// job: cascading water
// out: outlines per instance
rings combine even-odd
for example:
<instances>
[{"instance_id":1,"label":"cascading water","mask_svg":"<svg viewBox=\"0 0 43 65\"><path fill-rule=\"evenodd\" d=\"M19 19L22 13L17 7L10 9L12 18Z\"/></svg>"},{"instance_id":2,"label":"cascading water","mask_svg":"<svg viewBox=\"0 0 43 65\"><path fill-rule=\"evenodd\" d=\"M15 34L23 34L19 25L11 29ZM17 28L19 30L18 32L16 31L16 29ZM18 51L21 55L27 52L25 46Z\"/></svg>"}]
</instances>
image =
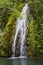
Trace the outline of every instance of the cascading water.
<instances>
[{"instance_id":1,"label":"cascading water","mask_svg":"<svg viewBox=\"0 0 43 65\"><path fill-rule=\"evenodd\" d=\"M25 51L26 47L25 45L26 41L26 30L28 23L28 15L27 17L28 13L28 4L26 4L23 8L22 13L21 11L21 15L18 19L16 25L16 30L15 34L14 41L12 48L13 52L13 56L15 56L15 52L16 42L18 34L19 33L20 33L19 37L20 36L19 42L20 40L21 45L20 43L20 56L25 56L26 54L25 55L26 49Z\"/></svg>"}]
</instances>

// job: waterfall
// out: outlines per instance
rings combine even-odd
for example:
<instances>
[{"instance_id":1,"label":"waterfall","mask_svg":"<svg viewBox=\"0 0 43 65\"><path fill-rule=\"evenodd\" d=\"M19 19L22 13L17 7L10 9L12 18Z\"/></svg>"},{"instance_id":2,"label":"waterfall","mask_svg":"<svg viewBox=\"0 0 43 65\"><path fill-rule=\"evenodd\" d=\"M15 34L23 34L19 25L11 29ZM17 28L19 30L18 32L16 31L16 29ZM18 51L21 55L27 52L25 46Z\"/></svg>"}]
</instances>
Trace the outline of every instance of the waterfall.
<instances>
[{"instance_id":1,"label":"waterfall","mask_svg":"<svg viewBox=\"0 0 43 65\"><path fill-rule=\"evenodd\" d=\"M19 36L20 37L18 41L21 43L19 43L20 45L20 56L25 56L26 54L26 44L25 46L26 42L26 29L29 22L28 21L28 15L27 17L28 13L28 5L27 2L23 8L22 13L21 11L21 15L18 19L16 25L16 29L15 33L14 42L12 46L13 54L13 56L15 56L15 52L16 44L18 44L17 41L18 34Z\"/></svg>"}]
</instances>

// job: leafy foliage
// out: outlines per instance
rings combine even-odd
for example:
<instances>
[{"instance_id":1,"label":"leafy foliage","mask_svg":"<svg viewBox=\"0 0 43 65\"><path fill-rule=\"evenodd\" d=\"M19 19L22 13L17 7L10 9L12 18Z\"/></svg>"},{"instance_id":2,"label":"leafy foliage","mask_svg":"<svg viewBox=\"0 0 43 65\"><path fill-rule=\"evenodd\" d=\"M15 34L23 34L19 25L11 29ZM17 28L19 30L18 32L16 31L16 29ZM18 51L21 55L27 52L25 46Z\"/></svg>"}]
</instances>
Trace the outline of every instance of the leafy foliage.
<instances>
[{"instance_id":1,"label":"leafy foliage","mask_svg":"<svg viewBox=\"0 0 43 65\"><path fill-rule=\"evenodd\" d=\"M43 44L43 7L42 0L34 0L29 2L30 8L30 36L29 34L30 38L30 49L31 47L30 51L31 50L29 53L31 53L32 57L43 57L43 46L42 48ZM29 47L29 46L28 45L28 47ZM30 54L28 54L28 55L29 55Z\"/></svg>"},{"instance_id":2,"label":"leafy foliage","mask_svg":"<svg viewBox=\"0 0 43 65\"><path fill-rule=\"evenodd\" d=\"M29 6L29 11L30 11L28 15L29 15L29 21L30 21L28 26L27 29L26 34L26 38L27 42L26 40L27 45L26 43L26 48L27 54L26 52L27 56L32 57L38 57L42 58L43 56L43 0L1 0L0 3L0 56L8 57L12 55L12 49L11 49L14 37L15 31L15 27L17 19L20 14L22 9L26 2L28 2Z\"/></svg>"}]
</instances>

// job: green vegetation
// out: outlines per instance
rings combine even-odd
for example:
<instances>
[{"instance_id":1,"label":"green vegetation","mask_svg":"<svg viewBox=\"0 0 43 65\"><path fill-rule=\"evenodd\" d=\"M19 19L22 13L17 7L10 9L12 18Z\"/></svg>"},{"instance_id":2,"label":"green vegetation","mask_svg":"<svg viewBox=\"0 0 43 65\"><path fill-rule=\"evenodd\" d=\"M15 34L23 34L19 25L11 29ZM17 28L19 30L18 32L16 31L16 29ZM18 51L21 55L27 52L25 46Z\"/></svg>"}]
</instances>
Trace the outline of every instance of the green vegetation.
<instances>
[{"instance_id":1,"label":"green vegetation","mask_svg":"<svg viewBox=\"0 0 43 65\"><path fill-rule=\"evenodd\" d=\"M28 42L30 39L30 44L29 42L30 47L28 47L28 49L30 52L29 51L28 56L35 57L41 57L42 59L43 55L43 11L42 13L43 9L43 4L42 3L43 1L41 0L34 0L29 2L30 8L30 24L29 29L30 27L29 32L29 37L28 35L29 39ZM28 38L27 37L27 39L28 39ZM27 50L27 52L28 52L28 51Z\"/></svg>"},{"instance_id":2,"label":"green vegetation","mask_svg":"<svg viewBox=\"0 0 43 65\"><path fill-rule=\"evenodd\" d=\"M26 43L27 41L26 48L27 46L26 51L27 51L26 54L28 57L34 57L43 58L43 0L1 0L0 3L0 57L10 57L12 54L12 49L11 49L13 42L15 31L15 27L17 19L20 15L22 9L26 2L28 2L29 6L29 21L30 23L27 28L26 35L26 41L27 39Z\"/></svg>"}]
</instances>

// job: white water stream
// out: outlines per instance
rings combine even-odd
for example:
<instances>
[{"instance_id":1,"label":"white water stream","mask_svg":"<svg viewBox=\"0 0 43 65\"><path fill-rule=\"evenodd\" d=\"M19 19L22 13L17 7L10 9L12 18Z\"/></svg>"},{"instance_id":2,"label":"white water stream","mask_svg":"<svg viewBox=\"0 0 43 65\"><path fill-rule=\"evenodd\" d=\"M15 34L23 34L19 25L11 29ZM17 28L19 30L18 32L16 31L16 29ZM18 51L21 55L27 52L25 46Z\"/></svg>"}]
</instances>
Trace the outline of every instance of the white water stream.
<instances>
[{"instance_id":1,"label":"white water stream","mask_svg":"<svg viewBox=\"0 0 43 65\"><path fill-rule=\"evenodd\" d=\"M21 44L20 47L20 56L25 56L26 54L26 45L25 47L26 41L26 29L29 22L28 23L29 19L28 21L28 15L27 17L28 13L28 4L24 4L26 5L23 7L22 13L21 11L21 15L18 19L16 25L16 29L15 33L14 42L12 48L13 52L13 56L15 56L15 52L16 42L18 34L19 32L20 34L20 39L19 40Z\"/></svg>"}]
</instances>

